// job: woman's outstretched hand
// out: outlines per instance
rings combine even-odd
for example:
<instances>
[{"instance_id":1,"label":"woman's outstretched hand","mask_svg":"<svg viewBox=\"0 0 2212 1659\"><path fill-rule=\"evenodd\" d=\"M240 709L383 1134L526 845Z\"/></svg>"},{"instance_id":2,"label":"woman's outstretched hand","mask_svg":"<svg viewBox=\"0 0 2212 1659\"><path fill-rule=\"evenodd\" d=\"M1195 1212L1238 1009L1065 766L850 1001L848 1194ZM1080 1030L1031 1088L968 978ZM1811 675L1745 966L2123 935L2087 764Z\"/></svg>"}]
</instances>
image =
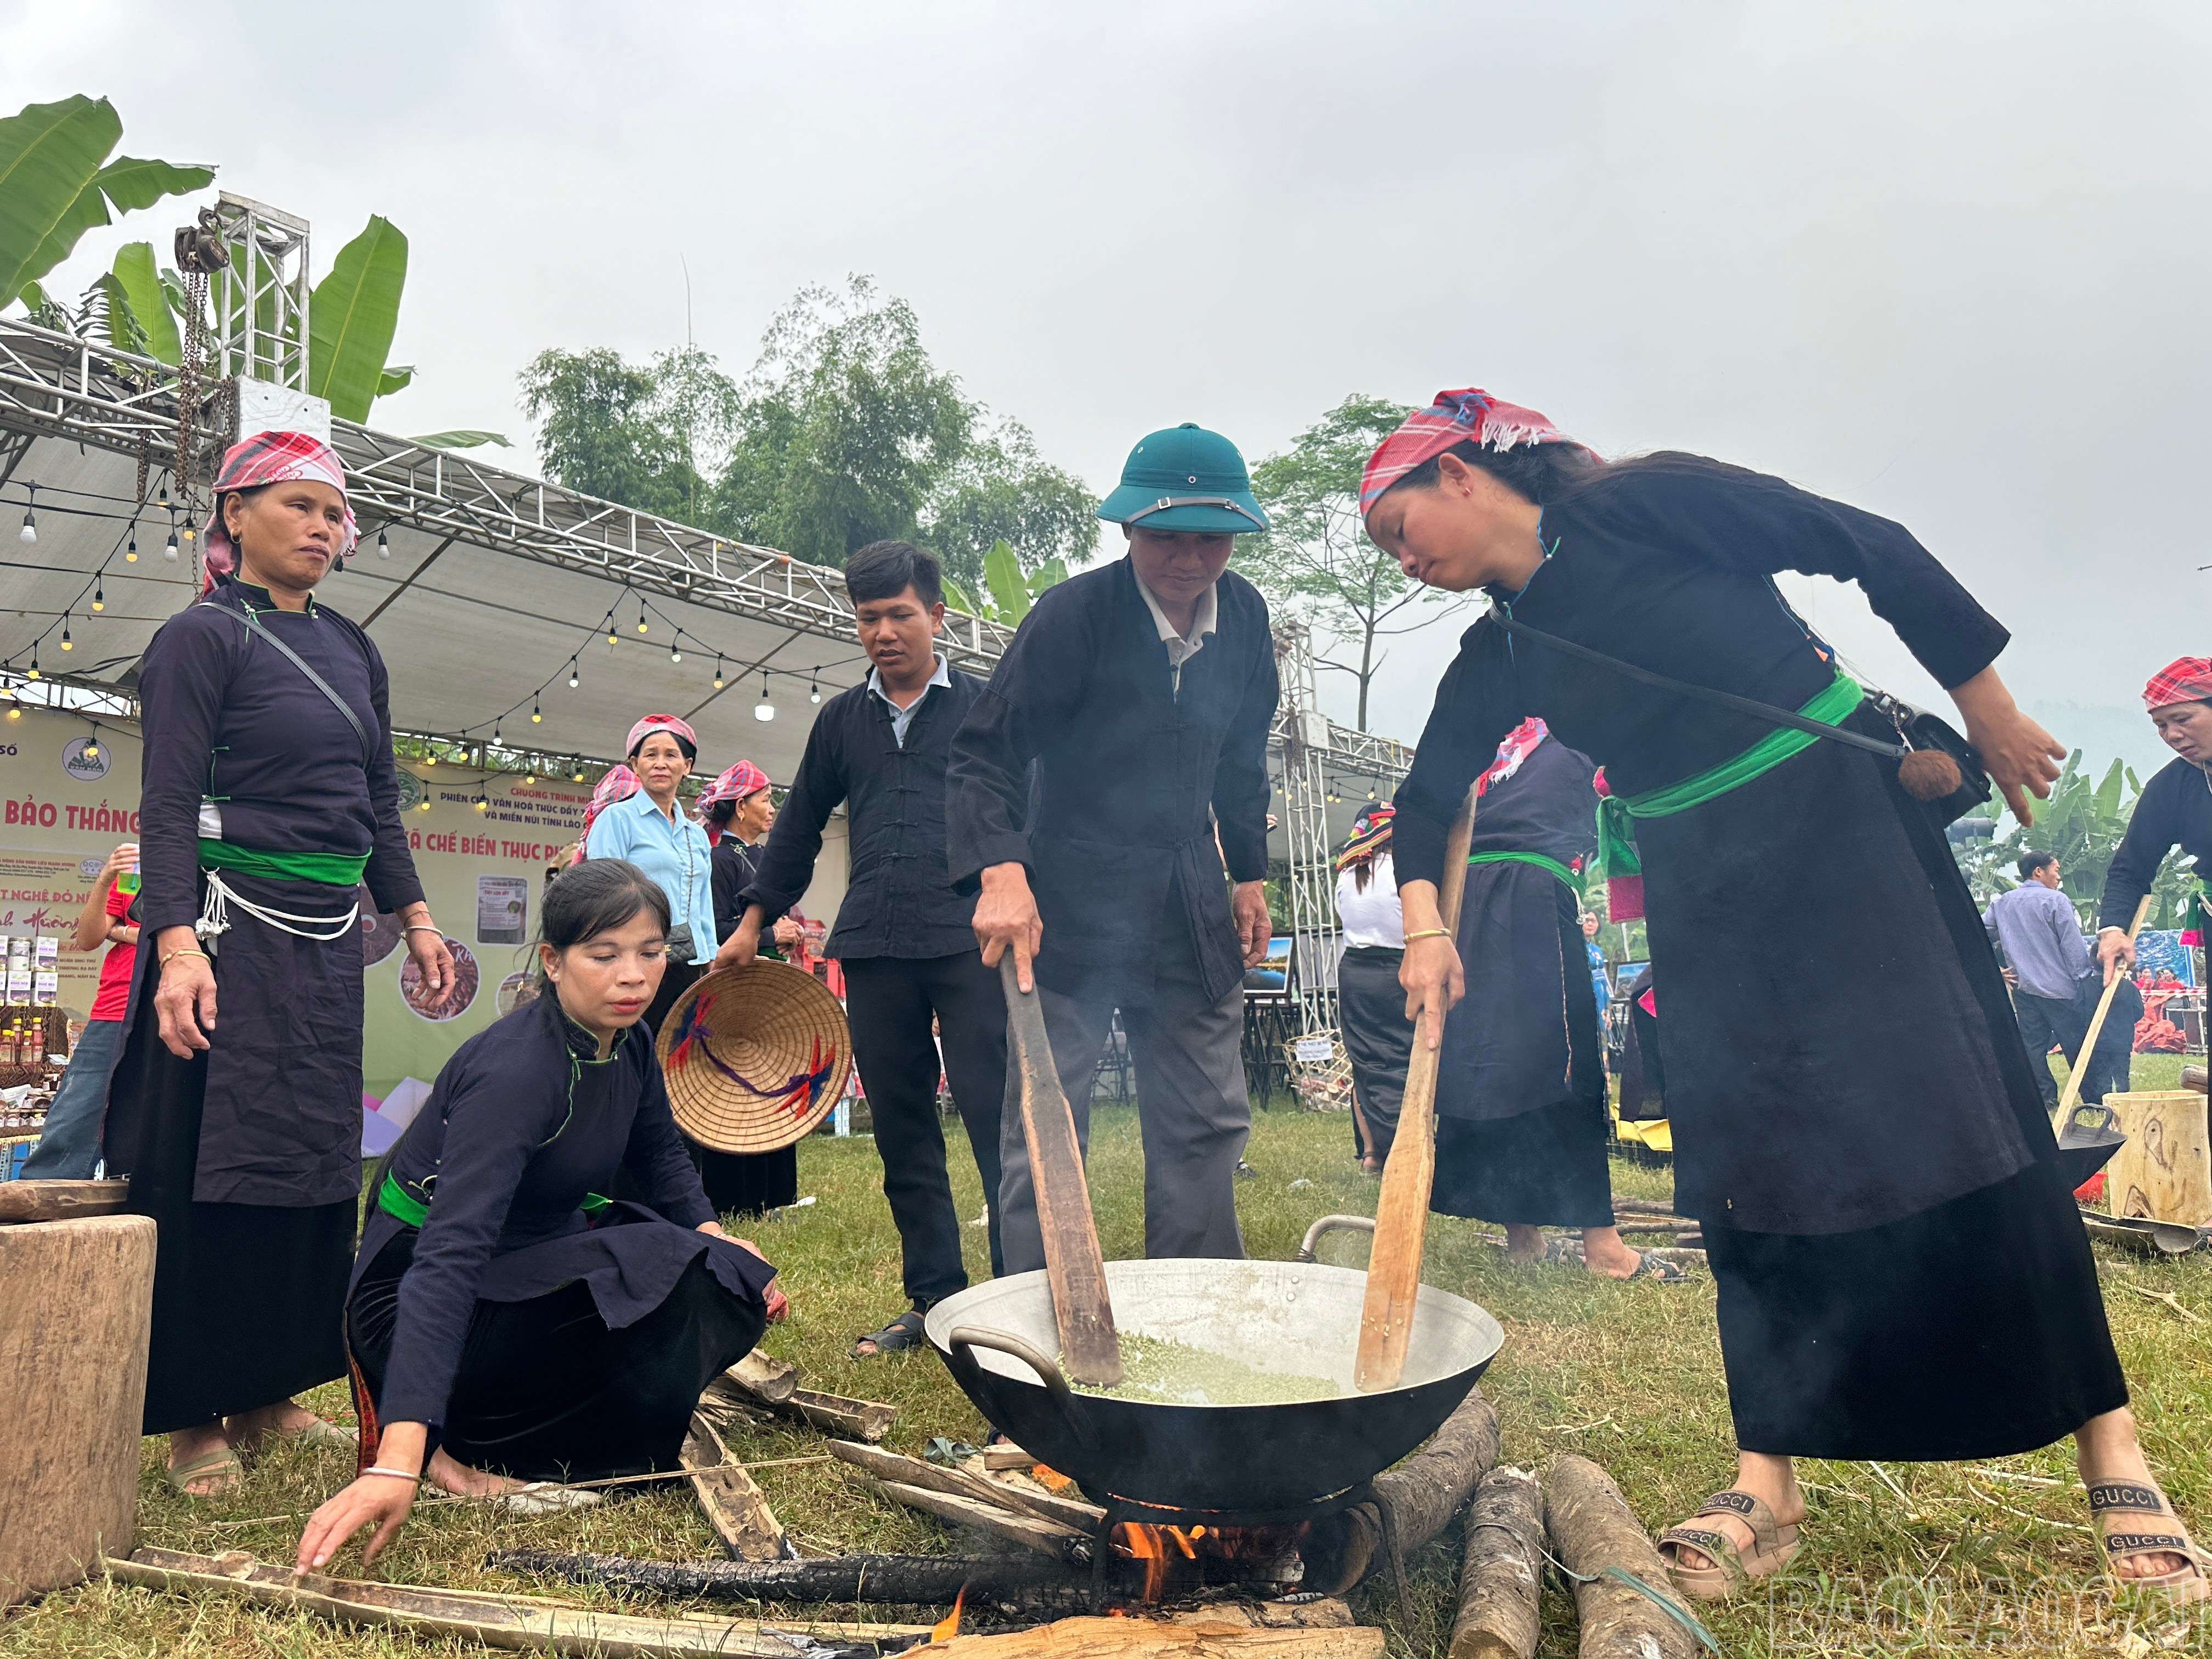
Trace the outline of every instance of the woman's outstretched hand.
<instances>
[{"instance_id":1,"label":"woman's outstretched hand","mask_svg":"<svg viewBox=\"0 0 2212 1659\"><path fill-rule=\"evenodd\" d=\"M772 1279L765 1289L764 1298L768 1323L780 1322L787 1316L789 1310L788 1300L777 1281ZM751 1240L731 1236L716 1220L698 1224L696 1231L726 1239L765 1261L764 1253Z\"/></svg>"},{"instance_id":2,"label":"woman's outstretched hand","mask_svg":"<svg viewBox=\"0 0 2212 1659\"><path fill-rule=\"evenodd\" d=\"M297 1551L296 1565L301 1571L320 1571L366 1526L375 1528L360 1554L362 1568L369 1566L404 1522L411 1510L416 1491L415 1484L394 1477L363 1474L313 1511L304 1531Z\"/></svg>"},{"instance_id":3,"label":"woman's outstretched hand","mask_svg":"<svg viewBox=\"0 0 2212 1659\"><path fill-rule=\"evenodd\" d=\"M2047 799L2068 752L2041 726L2021 712L1992 665L1952 690L1950 693L1962 717L1967 736L2019 823L2025 826L2034 822L2027 795Z\"/></svg>"}]
</instances>

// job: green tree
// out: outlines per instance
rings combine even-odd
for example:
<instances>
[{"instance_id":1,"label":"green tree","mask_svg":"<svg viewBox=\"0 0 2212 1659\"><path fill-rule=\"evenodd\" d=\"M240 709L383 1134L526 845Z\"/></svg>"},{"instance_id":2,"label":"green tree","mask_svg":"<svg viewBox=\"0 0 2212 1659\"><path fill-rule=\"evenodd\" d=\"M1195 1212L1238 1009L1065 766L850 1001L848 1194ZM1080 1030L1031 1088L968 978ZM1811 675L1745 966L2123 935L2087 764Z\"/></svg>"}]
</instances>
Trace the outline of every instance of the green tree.
<instances>
[{"instance_id":1,"label":"green tree","mask_svg":"<svg viewBox=\"0 0 2212 1659\"><path fill-rule=\"evenodd\" d=\"M523 409L538 426L538 450L549 477L586 494L663 516L679 517L705 493L687 454L687 438L659 418L659 384L652 368L628 365L613 349L600 348L575 353L550 348L534 358L520 374Z\"/></svg>"},{"instance_id":2,"label":"green tree","mask_svg":"<svg viewBox=\"0 0 2212 1659\"><path fill-rule=\"evenodd\" d=\"M1081 565L1097 549L1099 530L1095 496L1084 481L1042 460L1026 427L1008 419L969 444L927 507L919 538L941 557L947 577L971 592L986 586L986 561L995 545L1005 544L1024 572L1038 572L1053 563Z\"/></svg>"},{"instance_id":3,"label":"green tree","mask_svg":"<svg viewBox=\"0 0 2212 1659\"><path fill-rule=\"evenodd\" d=\"M868 278L855 276L841 294L816 286L804 289L771 320L759 359L744 386L738 437L714 499L719 515L744 538L773 545L809 562L838 567L849 553L874 540L915 535L930 500L967 451L978 411L962 394L956 377L937 368L921 343L918 319L905 301L880 295Z\"/></svg>"},{"instance_id":4,"label":"green tree","mask_svg":"<svg viewBox=\"0 0 2212 1659\"><path fill-rule=\"evenodd\" d=\"M1388 656L1377 641L1428 625L1466 603L1404 576L1395 560L1366 538L1357 502L1361 471L1373 447L1399 425L1406 411L1401 404L1354 393L1298 436L1287 450L1263 459L1252 474L1255 492L1268 514L1272 528L1240 551L1238 568L1285 609L1316 630L1318 665L1353 676L1358 687L1357 726L1368 730L1370 691Z\"/></svg>"},{"instance_id":5,"label":"green tree","mask_svg":"<svg viewBox=\"0 0 2212 1659\"><path fill-rule=\"evenodd\" d=\"M2100 780L2081 770L2082 750L2073 750L2033 826L2014 825L2008 834L1992 842L1969 869L1969 882L1984 899L2018 885L2015 860L2028 849L2054 853L2061 862L2061 890L2073 902L2086 927L2093 925L2110 867L2141 796L2142 786L2134 771L2116 758ZM2178 851L2169 851L2154 878L2147 928L2178 927L2191 883Z\"/></svg>"}]
</instances>

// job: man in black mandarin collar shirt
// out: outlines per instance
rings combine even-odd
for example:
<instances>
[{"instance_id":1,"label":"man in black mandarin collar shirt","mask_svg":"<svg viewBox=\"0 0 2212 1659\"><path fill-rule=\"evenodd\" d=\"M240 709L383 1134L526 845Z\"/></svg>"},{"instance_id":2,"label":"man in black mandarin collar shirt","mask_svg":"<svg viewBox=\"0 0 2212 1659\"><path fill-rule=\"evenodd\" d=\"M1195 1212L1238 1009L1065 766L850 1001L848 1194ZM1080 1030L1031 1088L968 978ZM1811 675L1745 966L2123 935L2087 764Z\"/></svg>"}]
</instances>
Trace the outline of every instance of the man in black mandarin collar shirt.
<instances>
[{"instance_id":1,"label":"man in black mandarin collar shirt","mask_svg":"<svg viewBox=\"0 0 2212 1659\"><path fill-rule=\"evenodd\" d=\"M904 1350L921 1341L922 1312L968 1284L936 1103L939 1060L968 1132L988 1202L999 1186L1000 1109L1005 1079L1006 1009L996 975L981 963L969 924L975 901L955 891L946 866L945 769L951 736L983 689L934 649L945 611L936 556L902 541L871 544L848 557L844 574L861 645L873 665L866 682L830 698L816 717L793 787L772 827L756 878L739 896L744 918L716 959L718 966L751 961L765 925L795 905L811 881L827 817L842 800L849 810L849 884L824 952L842 963L854 1053L884 1169L884 1188L901 1237L908 1311L859 1340L855 1357ZM994 1273L1000 1260L997 1205L992 1200L989 1237Z\"/></svg>"}]
</instances>

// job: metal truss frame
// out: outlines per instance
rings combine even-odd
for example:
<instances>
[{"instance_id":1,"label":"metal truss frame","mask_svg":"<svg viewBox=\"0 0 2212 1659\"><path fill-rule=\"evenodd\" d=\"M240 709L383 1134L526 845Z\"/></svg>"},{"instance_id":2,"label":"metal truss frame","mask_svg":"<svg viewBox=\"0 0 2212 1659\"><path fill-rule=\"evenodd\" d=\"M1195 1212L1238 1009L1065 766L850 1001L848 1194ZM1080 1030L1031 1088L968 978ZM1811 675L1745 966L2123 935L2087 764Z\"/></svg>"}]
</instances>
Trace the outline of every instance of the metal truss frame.
<instances>
[{"instance_id":1,"label":"metal truss frame","mask_svg":"<svg viewBox=\"0 0 2212 1659\"><path fill-rule=\"evenodd\" d=\"M214 212L231 258L227 273L217 272L209 283L215 318L213 378L248 376L302 392L307 386L309 333L309 225L306 220L224 191Z\"/></svg>"},{"instance_id":2,"label":"metal truss frame","mask_svg":"<svg viewBox=\"0 0 2212 1659\"><path fill-rule=\"evenodd\" d=\"M840 571L806 563L774 549L738 542L445 451L334 419L333 443L346 465L354 509L365 531L392 525L632 586L745 620L845 642L852 623ZM160 466L174 459L176 371L155 361L37 327L19 319L0 319L0 445L11 436L43 436L90 445L135 459L144 445ZM1312 768L1314 803L1325 804L1328 776L1346 774L1395 782L1411 764L1410 747L1318 720L1312 698L1311 653L1302 629L1286 629L1285 684L1304 686L1295 720L1288 696L1273 725L1272 747ZM1013 635L1010 627L951 611L942 643L954 665L987 677ZM228 441L213 422L215 398L203 402L202 430L212 445Z\"/></svg>"}]
</instances>

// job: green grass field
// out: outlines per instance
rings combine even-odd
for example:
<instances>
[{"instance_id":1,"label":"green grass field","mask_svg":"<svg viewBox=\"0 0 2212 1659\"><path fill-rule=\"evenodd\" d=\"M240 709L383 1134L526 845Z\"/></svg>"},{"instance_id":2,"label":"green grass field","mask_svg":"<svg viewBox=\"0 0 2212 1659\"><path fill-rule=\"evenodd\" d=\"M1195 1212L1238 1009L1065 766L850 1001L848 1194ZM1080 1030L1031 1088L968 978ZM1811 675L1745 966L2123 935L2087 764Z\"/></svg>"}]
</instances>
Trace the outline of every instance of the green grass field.
<instances>
[{"instance_id":1,"label":"green grass field","mask_svg":"<svg viewBox=\"0 0 2212 1659\"><path fill-rule=\"evenodd\" d=\"M2011 1652L2140 1656L2150 1650L2093 1577L2098 1559L2067 1446L1984 1467L1802 1464L1812 1511L1795 1571L1766 1593L1706 1614L1729 1655ZM1528 1467L1565 1447L1605 1466L1654 1532L1678 1520L1734 1471L1709 1279L1676 1287L1599 1281L1572 1267L1510 1266L1477 1224L1437 1218L1431 1227L1425 1280L1488 1307L1504 1325L1507 1343L1483 1383L1503 1419L1506 1460ZM902 1413L888 1443L909 1453L938 1433L980 1442L987 1427L930 1352L858 1363L845 1357L852 1339L901 1307L896 1238L880 1197L873 1142L813 1138L800 1149L800 1190L818 1200L751 1230L783 1274L795 1311L765 1346L802 1364L809 1386L896 1402ZM2212 1255L2154 1261L2100 1252L2109 1310L2154 1465L2201 1538L2212 1534ZM96 1582L0 1615L0 1656L276 1655L288 1659L463 1650L459 1647ZM691 1560L718 1553L686 1491L650 1490L574 1515L520 1519L458 1501L421 1507L374 1575L395 1581L607 1599L607 1593L485 1572L487 1550L525 1547ZM289 1448L253 1466L241 1491L210 1503L176 1499L157 1479L160 1442L147 1443L138 1541L208 1553L234 1549L289 1562L303 1516L350 1475L343 1451ZM1287 1259L1314 1217L1334 1211L1372 1213L1378 1183L1353 1166L1347 1119L1279 1110L1258 1115L1248 1157L1260 1174L1237 1194L1249 1251ZM837 1464L763 1468L757 1477L780 1516L807 1551L951 1551L979 1546L851 1486ZM1109 1258L1141 1255L1141 1157L1133 1110L1099 1109L1091 1163L1103 1243ZM1456 1527L1413 1559L1417 1627L1400 1629L1394 1598L1365 1587L1353 1597L1364 1619L1389 1628L1393 1655L1443 1655L1462 1545ZM784 1427L733 1437L732 1449L746 1462L802 1456L820 1448L811 1431ZM1571 1601L1555 1584L1547 1593L1545 1656L1575 1654ZM1617 1164L1620 1190L1657 1198L1671 1190L1666 1170ZM954 1159L962 1216L981 1215L982 1198L962 1145ZM2172 1087L2176 1060L2142 1056L2136 1085ZM1323 1247L1334 1260L1360 1266L1366 1241L1339 1234ZM349 1419L345 1389L332 1385L310 1399L325 1414ZM971 1273L987 1271L981 1227L967 1229ZM860 1616L913 1622L915 1610L872 1607Z\"/></svg>"}]
</instances>

